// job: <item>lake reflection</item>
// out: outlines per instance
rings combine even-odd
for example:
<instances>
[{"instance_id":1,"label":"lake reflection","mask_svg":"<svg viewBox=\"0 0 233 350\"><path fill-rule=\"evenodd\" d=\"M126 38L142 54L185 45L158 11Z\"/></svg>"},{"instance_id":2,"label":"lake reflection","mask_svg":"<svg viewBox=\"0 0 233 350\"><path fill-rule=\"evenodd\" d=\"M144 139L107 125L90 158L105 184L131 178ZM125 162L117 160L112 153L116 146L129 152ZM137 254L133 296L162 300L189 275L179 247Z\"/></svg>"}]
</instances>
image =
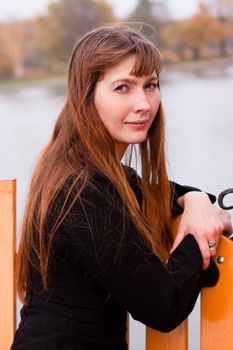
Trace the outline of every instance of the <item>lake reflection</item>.
<instances>
[{"instance_id":1,"label":"lake reflection","mask_svg":"<svg viewBox=\"0 0 233 350\"><path fill-rule=\"evenodd\" d=\"M162 86L162 96L167 123L167 142L169 150L169 169L170 177L181 184L190 184L216 194L228 187L233 187L233 162L232 158L233 140L232 94L233 88L233 62L214 65L200 65L166 68L161 76ZM51 135L55 120L65 100L63 83L52 81L48 84L21 88L0 88L0 178L17 178L17 206L18 224L22 215L22 210L27 191L30 176L37 157ZM144 337L142 327L134 322L131 343L131 350L144 350ZM199 346L194 340L198 335L197 326L197 311L193 315L191 320L192 336L190 343L190 350L198 350Z\"/></svg>"}]
</instances>

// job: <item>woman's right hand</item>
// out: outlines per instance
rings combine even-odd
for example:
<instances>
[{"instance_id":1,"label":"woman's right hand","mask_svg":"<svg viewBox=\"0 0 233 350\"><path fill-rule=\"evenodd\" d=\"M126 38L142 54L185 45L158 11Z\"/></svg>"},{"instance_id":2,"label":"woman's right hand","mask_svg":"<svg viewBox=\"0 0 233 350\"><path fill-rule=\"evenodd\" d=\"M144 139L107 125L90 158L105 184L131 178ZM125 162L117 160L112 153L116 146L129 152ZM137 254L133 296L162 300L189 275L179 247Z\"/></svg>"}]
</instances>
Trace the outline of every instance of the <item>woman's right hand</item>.
<instances>
[{"instance_id":1,"label":"woman's right hand","mask_svg":"<svg viewBox=\"0 0 233 350\"><path fill-rule=\"evenodd\" d=\"M187 234L190 233L194 236L199 246L203 260L203 269L207 268L209 264L210 258L216 254L216 249L221 235L224 231L228 233L232 232L232 226L230 214L224 210L213 206L206 194L202 192L190 192L178 199L179 203L184 209L177 233L171 252L176 248Z\"/></svg>"}]
</instances>

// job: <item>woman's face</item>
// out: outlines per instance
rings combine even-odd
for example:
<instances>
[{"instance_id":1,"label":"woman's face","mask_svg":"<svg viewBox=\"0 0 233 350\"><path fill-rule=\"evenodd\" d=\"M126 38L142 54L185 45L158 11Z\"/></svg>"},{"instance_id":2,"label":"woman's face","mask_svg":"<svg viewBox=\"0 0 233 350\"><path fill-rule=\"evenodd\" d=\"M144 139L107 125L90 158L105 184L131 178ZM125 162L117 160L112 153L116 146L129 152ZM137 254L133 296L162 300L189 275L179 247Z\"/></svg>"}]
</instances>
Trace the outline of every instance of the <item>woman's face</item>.
<instances>
[{"instance_id":1,"label":"woman's face","mask_svg":"<svg viewBox=\"0 0 233 350\"><path fill-rule=\"evenodd\" d=\"M104 76L97 84L95 89L94 102L100 118L110 135L116 143L117 150L119 157L122 157L126 149L129 144L135 144L143 142L159 108L160 102L160 93L158 87L158 79L156 73L150 75L138 77L130 74L135 64L135 55L130 55L114 66L106 70Z\"/></svg>"}]
</instances>

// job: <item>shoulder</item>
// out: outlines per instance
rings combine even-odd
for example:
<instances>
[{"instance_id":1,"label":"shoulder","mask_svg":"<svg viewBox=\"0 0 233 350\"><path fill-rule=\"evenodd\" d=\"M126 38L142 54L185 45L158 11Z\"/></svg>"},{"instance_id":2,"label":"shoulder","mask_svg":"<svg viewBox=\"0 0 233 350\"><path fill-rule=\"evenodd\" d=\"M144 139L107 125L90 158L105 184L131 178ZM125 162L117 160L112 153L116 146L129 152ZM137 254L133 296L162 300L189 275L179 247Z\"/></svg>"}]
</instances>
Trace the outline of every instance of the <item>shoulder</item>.
<instances>
[{"instance_id":1,"label":"shoulder","mask_svg":"<svg viewBox=\"0 0 233 350\"><path fill-rule=\"evenodd\" d=\"M63 186L59 191L57 199L59 199L60 203L67 201L67 204L72 202L78 202L82 201L83 203L88 202L92 202L92 205L96 204L100 205L104 203L104 202L118 207L122 207L123 205L121 197L117 189L108 177L100 171L93 168L90 171L88 175L84 178L77 174L71 175L66 181ZM133 168L123 165L123 167L127 180L129 183L140 203L142 195L141 193L140 178L137 173Z\"/></svg>"},{"instance_id":2,"label":"shoulder","mask_svg":"<svg viewBox=\"0 0 233 350\"><path fill-rule=\"evenodd\" d=\"M91 169L87 176L86 175L84 179L76 175L72 175L68 180L64 187L63 191L69 199L69 201L72 200L75 207L80 207L80 205L95 207L99 210L101 206L111 205L119 203L121 200L119 193L116 188L111 181L106 175L95 169Z\"/></svg>"},{"instance_id":3,"label":"shoulder","mask_svg":"<svg viewBox=\"0 0 233 350\"><path fill-rule=\"evenodd\" d=\"M117 196L118 198L119 194L118 191L115 186L109 178L104 174L98 170L94 169L92 169L89 177L83 190L84 192L86 191L97 192L104 194L106 197L110 195ZM134 192L139 192L141 187L141 180L139 176L136 171L132 168L128 166L124 165L122 165L127 180Z\"/></svg>"},{"instance_id":4,"label":"shoulder","mask_svg":"<svg viewBox=\"0 0 233 350\"><path fill-rule=\"evenodd\" d=\"M141 181L141 179L136 170L133 168L129 166L122 164L123 169L128 180L139 182Z\"/></svg>"},{"instance_id":5,"label":"shoulder","mask_svg":"<svg viewBox=\"0 0 233 350\"><path fill-rule=\"evenodd\" d=\"M114 186L113 185L106 175L95 169L91 169L88 173L86 173L83 175L78 173L76 174L74 173L68 177L63 185L59 190L58 193L71 197L73 197L84 192L91 192L95 191L96 192L100 191L101 192L105 189L109 187L109 188Z\"/></svg>"}]
</instances>

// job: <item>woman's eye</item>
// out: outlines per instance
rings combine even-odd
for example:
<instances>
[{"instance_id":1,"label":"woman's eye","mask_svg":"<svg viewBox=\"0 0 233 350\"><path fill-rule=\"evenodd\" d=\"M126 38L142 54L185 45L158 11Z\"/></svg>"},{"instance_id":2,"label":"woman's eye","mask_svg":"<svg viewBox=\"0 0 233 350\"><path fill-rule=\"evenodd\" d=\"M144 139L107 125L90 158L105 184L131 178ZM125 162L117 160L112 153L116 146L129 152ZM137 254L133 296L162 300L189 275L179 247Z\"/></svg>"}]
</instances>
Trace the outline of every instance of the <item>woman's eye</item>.
<instances>
[{"instance_id":1,"label":"woman's eye","mask_svg":"<svg viewBox=\"0 0 233 350\"><path fill-rule=\"evenodd\" d=\"M154 90L158 88L158 83L148 83L146 86L146 88L153 90Z\"/></svg>"},{"instance_id":2,"label":"woman's eye","mask_svg":"<svg viewBox=\"0 0 233 350\"><path fill-rule=\"evenodd\" d=\"M115 90L115 91L124 92L128 91L128 87L125 85L120 85L116 87Z\"/></svg>"}]
</instances>

